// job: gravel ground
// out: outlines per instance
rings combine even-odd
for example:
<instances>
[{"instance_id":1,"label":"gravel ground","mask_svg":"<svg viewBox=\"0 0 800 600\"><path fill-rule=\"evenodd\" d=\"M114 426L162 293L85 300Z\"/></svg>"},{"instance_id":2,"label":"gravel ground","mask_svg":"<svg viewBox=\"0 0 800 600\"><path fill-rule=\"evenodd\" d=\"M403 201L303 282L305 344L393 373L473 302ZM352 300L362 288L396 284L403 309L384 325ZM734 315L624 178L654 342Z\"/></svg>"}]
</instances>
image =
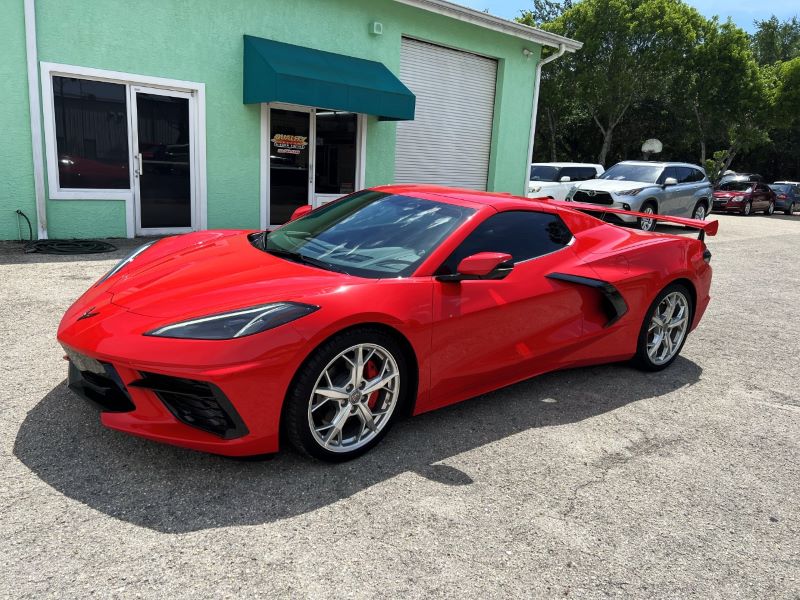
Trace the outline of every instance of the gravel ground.
<instances>
[{"instance_id":1,"label":"gravel ground","mask_svg":"<svg viewBox=\"0 0 800 600\"><path fill-rule=\"evenodd\" d=\"M95 412L65 389L65 363L54 337L59 318L71 301L132 245L122 240L120 252L81 259L22 254L17 244L0 244L1 354L0 421L0 597L395 597L521 597L800 598L800 529L797 506L800 483L800 296L800 217L771 216L720 216L720 235L709 240L715 271L712 305L678 360L665 372L647 375L619 365L574 370L540 377L459 405L400 423L380 446L359 460L336 466L309 462L286 452L266 462L238 462L146 442L101 428Z\"/></svg>"}]
</instances>

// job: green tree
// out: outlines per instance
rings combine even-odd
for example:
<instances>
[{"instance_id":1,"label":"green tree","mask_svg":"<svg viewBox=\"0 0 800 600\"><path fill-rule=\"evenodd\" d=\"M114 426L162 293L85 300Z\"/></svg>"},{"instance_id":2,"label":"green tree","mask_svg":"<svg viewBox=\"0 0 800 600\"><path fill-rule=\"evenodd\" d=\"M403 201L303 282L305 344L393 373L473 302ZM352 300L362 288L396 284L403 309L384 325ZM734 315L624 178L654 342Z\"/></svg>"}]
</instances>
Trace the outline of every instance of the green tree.
<instances>
[{"instance_id":1,"label":"green tree","mask_svg":"<svg viewBox=\"0 0 800 600\"><path fill-rule=\"evenodd\" d=\"M597 161L605 165L617 129L631 108L646 99L666 95L678 70L675 65L680 64L691 50L703 17L695 10L678 0L583 0L570 8L552 22L543 24L544 29L583 41L585 46L577 53L562 58L553 82L560 78L560 83L552 83L550 78L544 82L549 87L567 91L574 110L585 113L600 133L601 141Z\"/></svg>"},{"instance_id":2,"label":"green tree","mask_svg":"<svg viewBox=\"0 0 800 600\"><path fill-rule=\"evenodd\" d=\"M572 0L562 0L561 2L553 0L533 0L533 8L530 10L523 10L517 21L533 27L540 27L544 24L553 21L560 16L567 10L571 9L573 5Z\"/></svg>"},{"instance_id":3,"label":"green tree","mask_svg":"<svg viewBox=\"0 0 800 600\"><path fill-rule=\"evenodd\" d=\"M754 21L757 29L752 38L753 51L759 64L766 65L787 61L800 56L800 21L795 17L782 22L774 14L770 19Z\"/></svg>"},{"instance_id":4,"label":"green tree","mask_svg":"<svg viewBox=\"0 0 800 600\"><path fill-rule=\"evenodd\" d=\"M762 113L765 103L765 90L762 75L750 49L748 35L729 20L720 24L716 17L701 23L696 41L676 78L672 95L678 106L686 102L686 109L693 117L696 133L693 137L699 144L699 164L705 164L707 156L707 144L717 142L729 143L734 139L740 139L744 133L731 130L732 123L750 123L748 131L763 117Z\"/></svg>"}]
</instances>

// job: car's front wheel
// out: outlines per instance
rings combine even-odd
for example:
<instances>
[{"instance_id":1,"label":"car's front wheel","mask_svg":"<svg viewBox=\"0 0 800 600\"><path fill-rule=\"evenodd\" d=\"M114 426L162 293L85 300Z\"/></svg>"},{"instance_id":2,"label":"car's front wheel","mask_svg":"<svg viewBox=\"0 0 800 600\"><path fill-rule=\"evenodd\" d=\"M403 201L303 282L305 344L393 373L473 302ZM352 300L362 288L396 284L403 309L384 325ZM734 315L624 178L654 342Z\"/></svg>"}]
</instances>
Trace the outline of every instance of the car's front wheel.
<instances>
[{"instance_id":1,"label":"car's front wheel","mask_svg":"<svg viewBox=\"0 0 800 600\"><path fill-rule=\"evenodd\" d=\"M639 336L634 364L643 370L656 371L666 368L677 358L686 340L693 312L692 298L687 288L680 284L672 284L660 292L647 311Z\"/></svg>"},{"instance_id":2,"label":"car's front wheel","mask_svg":"<svg viewBox=\"0 0 800 600\"><path fill-rule=\"evenodd\" d=\"M639 229L643 231L652 231L656 228L656 223L655 219L643 217L639 217L637 222ZM647 202L641 208L640 212L650 215L656 214L656 206L651 202Z\"/></svg>"},{"instance_id":3,"label":"car's front wheel","mask_svg":"<svg viewBox=\"0 0 800 600\"><path fill-rule=\"evenodd\" d=\"M285 431L289 440L299 451L323 460L337 462L351 459L364 453L377 444L387 433L409 388L408 367L402 348L393 337L377 329L366 328L351 330L336 336L318 348L301 368L288 395L284 412Z\"/></svg>"},{"instance_id":4,"label":"car's front wheel","mask_svg":"<svg viewBox=\"0 0 800 600\"><path fill-rule=\"evenodd\" d=\"M747 216L751 215L752 207L752 202L748 200L745 204L742 210L742 215Z\"/></svg>"},{"instance_id":5,"label":"car's front wheel","mask_svg":"<svg viewBox=\"0 0 800 600\"><path fill-rule=\"evenodd\" d=\"M794 208L794 203L790 203L786 209L784 210L785 214L790 216L793 214Z\"/></svg>"},{"instance_id":6,"label":"car's front wheel","mask_svg":"<svg viewBox=\"0 0 800 600\"><path fill-rule=\"evenodd\" d=\"M775 205L774 202L770 202L767 208L764 212L768 216L773 214L775 209Z\"/></svg>"}]
</instances>

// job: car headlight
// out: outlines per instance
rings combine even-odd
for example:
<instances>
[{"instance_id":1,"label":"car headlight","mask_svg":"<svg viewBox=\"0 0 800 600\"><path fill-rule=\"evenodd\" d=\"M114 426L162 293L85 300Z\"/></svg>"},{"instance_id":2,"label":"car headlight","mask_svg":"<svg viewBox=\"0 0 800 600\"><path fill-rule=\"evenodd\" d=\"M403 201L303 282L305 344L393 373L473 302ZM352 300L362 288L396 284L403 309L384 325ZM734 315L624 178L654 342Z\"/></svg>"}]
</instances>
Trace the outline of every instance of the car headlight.
<instances>
[{"instance_id":1,"label":"car headlight","mask_svg":"<svg viewBox=\"0 0 800 600\"><path fill-rule=\"evenodd\" d=\"M642 192L644 188L638 188L634 189L614 192L616 195L629 196L635 196Z\"/></svg>"},{"instance_id":2,"label":"car headlight","mask_svg":"<svg viewBox=\"0 0 800 600\"><path fill-rule=\"evenodd\" d=\"M145 335L150 336L188 339L221 340L239 338L265 331L280 326L316 311L320 307L293 302L276 302L192 319L165 326L146 332Z\"/></svg>"},{"instance_id":3,"label":"car headlight","mask_svg":"<svg viewBox=\"0 0 800 600\"><path fill-rule=\"evenodd\" d=\"M154 240L139 247L132 252L127 256L121 260L109 271L98 280L95 285L96 286L105 281L117 273L158 240Z\"/></svg>"}]
</instances>

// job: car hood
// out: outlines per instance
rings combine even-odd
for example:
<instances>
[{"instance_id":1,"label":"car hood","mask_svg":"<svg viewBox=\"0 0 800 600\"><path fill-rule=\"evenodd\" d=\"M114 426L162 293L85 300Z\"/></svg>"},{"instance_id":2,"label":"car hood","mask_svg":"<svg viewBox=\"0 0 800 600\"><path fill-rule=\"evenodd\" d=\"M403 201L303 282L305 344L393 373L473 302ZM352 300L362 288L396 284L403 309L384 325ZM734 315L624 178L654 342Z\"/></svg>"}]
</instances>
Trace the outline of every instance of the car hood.
<instances>
[{"instance_id":1,"label":"car hood","mask_svg":"<svg viewBox=\"0 0 800 600\"><path fill-rule=\"evenodd\" d=\"M250 244L247 232L203 232L160 241L143 253L117 275L103 291L112 294L111 302L138 314L161 318L191 318L276 301L313 301L314 297L329 293L343 285L363 284L366 280L297 263L266 253Z\"/></svg>"},{"instance_id":2,"label":"car hood","mask_svg":"<svg viewBox=\"0 0 800 600\"><path fill-rule=\"evenodd\" d=\"M650 187L657 187L657 184L652 183L624 180L593 179L576 185L578 189L613 192Z\"/></svg>"}]
</instances>

